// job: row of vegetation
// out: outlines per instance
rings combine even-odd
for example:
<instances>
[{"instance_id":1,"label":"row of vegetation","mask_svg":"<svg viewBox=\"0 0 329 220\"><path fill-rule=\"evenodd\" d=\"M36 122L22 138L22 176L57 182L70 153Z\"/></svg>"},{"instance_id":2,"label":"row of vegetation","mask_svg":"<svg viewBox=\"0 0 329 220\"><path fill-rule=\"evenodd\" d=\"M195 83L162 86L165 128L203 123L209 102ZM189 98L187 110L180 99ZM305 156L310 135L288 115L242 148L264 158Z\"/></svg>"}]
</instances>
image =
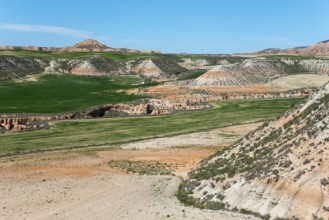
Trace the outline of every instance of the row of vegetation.
<instances>
[{"instance_id":1,"label":"row of vegetation","mask_svg":"<svg viewBox=\"0 0 329 220\"><path fill-rule=\"evenodd\" d=\"M108 163L110 167L120 169L126 172L127 173L132 173L142 175L172 175L173 170L170 164L164 163L158 161L146 160L148 161L137 160L139 161L125 160L112 160Z\"/></svg>"}]
</instances>

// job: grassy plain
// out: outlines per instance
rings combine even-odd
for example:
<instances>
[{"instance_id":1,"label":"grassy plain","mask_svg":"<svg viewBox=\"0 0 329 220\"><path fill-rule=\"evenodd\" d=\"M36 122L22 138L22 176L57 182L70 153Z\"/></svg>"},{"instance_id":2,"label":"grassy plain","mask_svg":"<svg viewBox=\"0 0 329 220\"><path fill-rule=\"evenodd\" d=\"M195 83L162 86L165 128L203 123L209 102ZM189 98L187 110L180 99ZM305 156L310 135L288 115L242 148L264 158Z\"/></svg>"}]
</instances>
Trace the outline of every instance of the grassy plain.
<instances>
[{"instance_id":1,"label":"grassy plain","mask_svg":"<svg viewBox=\"0 0 329 220\"><path fill-rule=\"evenodd\" d=\"M292 98L290 99L260 100L236 100L214 103L216 107L208 110L198 111L181 112L171 115L151 117L132 117L105 119L60 121L53 124L49 130L44 130L22 133L0 135L0 154L15 153L25 151L42 150L58 148L97 146L109 146L122 143L157 137L167 136L192 132L205 130L213 128L253 121L273 119L287 110L292 106L304 100L300 98Z\"/></svg>"},{"instance_id":2,"label":"grassy plain","mask_svg":"<svg viewBox=\"0 0 329 220\"><path fill-rule=\"evenodd\" d=\"M40 74L31 76L36 81L21 81L23 79L0 82L0 113L53 113L73 111L84 109L101 104L130 102L145 97L138 95L128 95L123 90L145 86L140 84L143 80L137 76L100 77L91 77L77 76L66 74ZM116 92L121 89L123 92Z\"/></svg>"}]
</instances>

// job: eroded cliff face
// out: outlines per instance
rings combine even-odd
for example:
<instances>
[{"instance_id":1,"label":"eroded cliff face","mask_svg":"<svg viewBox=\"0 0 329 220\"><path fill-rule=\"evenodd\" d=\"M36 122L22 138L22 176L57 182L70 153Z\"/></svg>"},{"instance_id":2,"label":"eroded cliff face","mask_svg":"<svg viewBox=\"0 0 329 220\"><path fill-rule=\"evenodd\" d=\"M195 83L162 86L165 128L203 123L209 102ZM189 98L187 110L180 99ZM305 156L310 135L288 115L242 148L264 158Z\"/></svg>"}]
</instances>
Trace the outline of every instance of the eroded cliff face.
<instances>
[{"instance_id":1,"label":"eroded cliff face","mask_svg":"<svg viewBox=\"0 0 329 220\"><path fill-rule=\"evenodd\" d=\"M279 217L286 218L313 219L313 216L328 218L329 214L329 119L329 84L326 85L313 95L303 104L286 113L278 119L265 124L225 150L214 155L201 163L198 168L190 173L189 178L184 188L196 200L206 206L212 207L214 206L234 210L246 210L263 215L269 214L273 218Z\"/></svg>"},{"instance_id":2,"label":"eroded cliff face","mask_svg":"<svg viewBox=\"0 0 329 220\"><path fill-rule=\"evenodd\" d=\"M15 131L34 130L41 129L47 127L47 123L46 122L58 120L63 120L72 119L76 117L78 113L67 113L67 114L45 115L24 116L24 115L20 116L14 115L1 115L0 122L0 128L2 128L2 131Z\"/></svg>"},{"instance_id":3,"label":"eroded cliff face","mask_svg":"<svg viewBox=\"0 0 329 220\"><path fill-rule=\"evenodd\" d=\"M75 119L84 118L88 118L103 117L106 113L110 112L114 112L118 115L141 115L147 113L147 109L148 103L142 103L140 104L110 104L97 107L85 111L56 114L49 114L45 115L39 114L6 114L0 115L0 131L4 132L9 131L17 131L34 130L38 129L47 128L49 122L53 121Z\"/></svg>"},{"instance_id":4,"label":"eroded cliff face","mask_svg":"<svg viewBox=\"0 0 329 220\"><path fill-rule=\"evenodd\" d=\"M25 114L6 114L0 115L0 132L5 132L12 131L10 132L33 130L48 128L48 123L52 121L85 118L106 117L129 116L148 115L153 116L158 115L169 114L179 110L192 110L208 108L210 107L209 105L201 104L197 102L187 102L186 99L179 100L165 99L150 99L150 100L139 102L141 103L123 104L110 104L97 107L84 111L68 113L58 114L39 115Z\"/></svg>"}]
</instances>

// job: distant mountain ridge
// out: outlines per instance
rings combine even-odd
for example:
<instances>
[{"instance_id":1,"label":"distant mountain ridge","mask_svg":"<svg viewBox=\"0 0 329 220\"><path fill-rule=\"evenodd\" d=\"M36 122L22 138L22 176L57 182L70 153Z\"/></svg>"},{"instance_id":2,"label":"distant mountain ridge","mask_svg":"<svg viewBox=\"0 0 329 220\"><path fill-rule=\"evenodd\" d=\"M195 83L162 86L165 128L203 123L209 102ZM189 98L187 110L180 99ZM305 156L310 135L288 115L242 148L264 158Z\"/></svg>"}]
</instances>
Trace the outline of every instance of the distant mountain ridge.
<instances>
[{"instance_id":1,"label":"distant mountain ridge","mask_svg":"<svg viewBox=\"0 0 329 220\"><path fill-rule=\"evenodd\" d=\"M90 39L86 39L72 46L64 47L56 48L58 47L48 47L26 46L10 46L6 45L4 46L0 46L0 50L19 50L34 51L38 51L59 52L113 52L132 53L139 53L143 52L148 53L154 52L157 53L161 53L160 51L146 50L142 50L123 48L113 48L101 43L96 40Z\"/></svg>"},{"instance_id":2,"label":"distant mountain ridge","mask_svg":"<svg viewBox=\"0 0 329 220\"><path fill-rule=\"evenodd\" d=\"M263 54L270 55L303 55L322 56L329 56L329 40L324 40L326 41L322 41L310 46L306 46L291 48L287 49L271 48L266 49L252 53L252 54L259 55Z\"/></svg>"}]
</instances>

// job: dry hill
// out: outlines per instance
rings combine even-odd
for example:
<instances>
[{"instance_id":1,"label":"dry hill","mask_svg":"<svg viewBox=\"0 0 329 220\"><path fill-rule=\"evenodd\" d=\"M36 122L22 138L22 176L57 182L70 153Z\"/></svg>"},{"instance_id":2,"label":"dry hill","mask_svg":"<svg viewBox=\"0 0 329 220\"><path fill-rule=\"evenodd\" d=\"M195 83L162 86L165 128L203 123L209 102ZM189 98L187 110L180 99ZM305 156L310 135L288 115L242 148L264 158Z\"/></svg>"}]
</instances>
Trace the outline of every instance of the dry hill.
<instances>
[{"instance_id":1,"label":"dry hill","mask_svg":"<svg viewBox=\"0 0 329 220\"><path fill-rule=\"evenodd\" d=\"M83 41L78 43L71 47L72 48L89 49L89 50L98 49L104 49L109 48L109 47L95 40L91 39L87 39Z\"/></svg>"},{"instance_id":2,"label":"dry hill","mask_svg":"<svg viewBox=\"0 0 329 220\"><path fill-rule=\"evenodd\" d=\"M182 188L186 191L181 191L184 200L196 199L188 204L197 204L202 207L206 207L214 209L227 209L269 217L309 219L320 217L327 219L329 215L329 109L329 84L326 85L303 104L295 108L276 120L264 124L258 129L252 132L232 146L202 162L198 168L190 173L188 181Z\"/></svg>"}]
</instances>

